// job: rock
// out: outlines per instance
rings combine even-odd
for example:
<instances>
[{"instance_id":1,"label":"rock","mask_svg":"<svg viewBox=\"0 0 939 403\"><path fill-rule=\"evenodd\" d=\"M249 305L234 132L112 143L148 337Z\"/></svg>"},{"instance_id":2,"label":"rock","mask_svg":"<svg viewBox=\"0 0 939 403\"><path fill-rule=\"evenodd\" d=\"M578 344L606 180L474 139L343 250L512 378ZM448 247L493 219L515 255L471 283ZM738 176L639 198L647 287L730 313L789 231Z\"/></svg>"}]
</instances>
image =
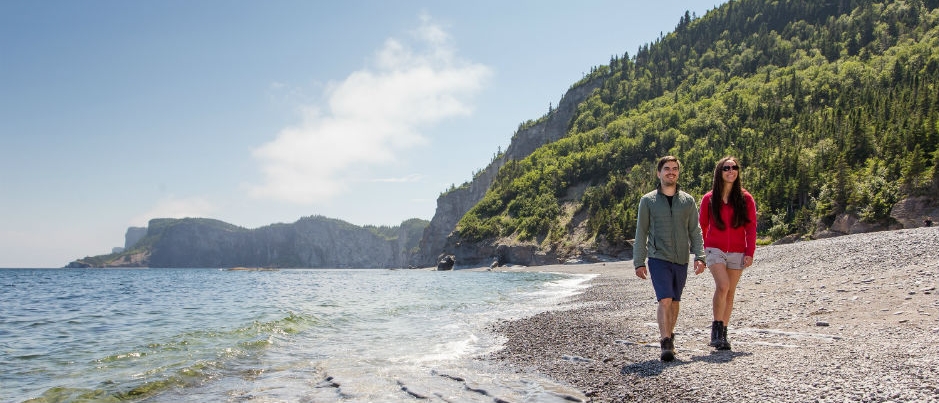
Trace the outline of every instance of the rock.
<instances>
[{"instance_id":1,"label":"rock","mask_svg":"<svg viewBox=\"0 0 939 403\"><path fill-rule=\"evenodd\" d=\"M793 235L788 235L777 240L772 243L774 245L779 245L790 244L796 242L800 239L800 236L795 234L791 234Z\"/></svg>"},{"instance_id":2,"label":"rock","mask_svg":"<svg viewBox=\"0 0 939 403\"><path fill-rule=\"evenodd\" d=\"M891 210L890 217L897 221L905 228L915 228L928 225L926 225L927 218L932 225L932 221L935 217L939 217L939 201L933 198L922 196L920 197L913 197L902 200L894 205Z\"/></svg>"},{"instance_id":3,"label":"rock","mask_svg":"<svg viewBox=\"0 0 939 403\"><path fill-rule=\"evenodd\" d=\"M851 214L840 214L835 220L830 229L833 232L845 234L856 234L888 229L883 226L862 222L855 216Z\"/></svg>"},{"instance_id":4,"label":"rock","mask_svg":"<svg viewBox=\"0 0 939 403\"><path fill-rule=\"evenodd\" d=\"M438 259L437 270L445 271L448 270L452 270L454 266L455 262L455 256L451 255L442 255Z\"/></svg>"}]
</instances>

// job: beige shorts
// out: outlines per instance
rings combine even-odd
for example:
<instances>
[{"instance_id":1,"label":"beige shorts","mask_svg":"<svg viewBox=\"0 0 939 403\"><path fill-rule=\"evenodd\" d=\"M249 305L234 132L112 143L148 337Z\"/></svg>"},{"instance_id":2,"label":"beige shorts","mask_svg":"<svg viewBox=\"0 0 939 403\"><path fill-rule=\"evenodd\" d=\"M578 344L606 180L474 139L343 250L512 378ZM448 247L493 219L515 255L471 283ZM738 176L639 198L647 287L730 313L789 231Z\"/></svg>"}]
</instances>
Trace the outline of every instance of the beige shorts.
<instances>
[{"instance_id":1,"label":"beige shorts","mask_svg":"<svg viewBox=\"0 0 939 403\"><path fill-rule=\"evenodd\" d=\"M723 264L729 269L734 269L743 270L744 253L726 253L717 248L709 247L705 249L705 264L710 267L715 264Z\"/></svg>"}]
</instances>

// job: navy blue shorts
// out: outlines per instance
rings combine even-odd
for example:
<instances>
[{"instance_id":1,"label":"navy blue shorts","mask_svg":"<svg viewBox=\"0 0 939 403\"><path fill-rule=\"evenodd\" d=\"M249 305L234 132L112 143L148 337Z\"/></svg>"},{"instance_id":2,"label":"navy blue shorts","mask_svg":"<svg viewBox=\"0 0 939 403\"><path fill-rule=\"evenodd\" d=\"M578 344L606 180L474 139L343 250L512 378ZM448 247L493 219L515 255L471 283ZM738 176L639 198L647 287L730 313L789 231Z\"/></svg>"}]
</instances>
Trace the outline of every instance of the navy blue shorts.
<instances>
[{"instance_id":1,"label":"navy blue shorts","mask_svg":"<svg viewBox=\"0 0 939 403\"><path fill-rule=\"evenodd\" d=\"M648 267L655 292L657 300L661 300L665 298L670 298L674 301L680 301L683 290L686 283L688 272L688 268L687 264L683 265L677 264L668 261L652 258L648 258Z\"/></svg>"}]
</instances>

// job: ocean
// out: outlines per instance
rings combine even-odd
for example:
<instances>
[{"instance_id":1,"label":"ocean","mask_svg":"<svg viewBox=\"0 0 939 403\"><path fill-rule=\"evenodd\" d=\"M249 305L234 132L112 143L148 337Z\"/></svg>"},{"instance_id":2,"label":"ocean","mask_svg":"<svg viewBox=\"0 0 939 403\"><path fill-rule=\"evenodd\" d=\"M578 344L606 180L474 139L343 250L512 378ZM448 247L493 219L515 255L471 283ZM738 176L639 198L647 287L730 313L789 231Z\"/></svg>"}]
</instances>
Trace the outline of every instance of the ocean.
<instances>
[{"instance_id":1,"label":"ocean","mask_svg":"<svg viewBox=\"0 0 939 403\"><path fill-rule=\"evenodd\" d=\"M297 269L266 271L236 271L213 269L1 269L0 282L0 402L334 402L493 401L560 402L579 393L522 369L513 369L480 358L500 348L505 339L488 329L496 321L525 317L556 308L559 302L585 288L589 277L554 273L353 269Z\"/></svg>"}]
</instances>

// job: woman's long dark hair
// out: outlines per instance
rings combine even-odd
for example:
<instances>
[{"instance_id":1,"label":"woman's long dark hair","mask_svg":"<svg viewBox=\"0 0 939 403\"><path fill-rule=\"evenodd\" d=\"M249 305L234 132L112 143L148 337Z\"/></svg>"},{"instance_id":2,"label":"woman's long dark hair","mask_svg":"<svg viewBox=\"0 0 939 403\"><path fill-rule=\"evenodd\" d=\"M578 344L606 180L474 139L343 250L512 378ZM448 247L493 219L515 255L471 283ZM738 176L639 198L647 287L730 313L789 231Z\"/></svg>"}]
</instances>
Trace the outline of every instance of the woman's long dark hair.
<instances>
[{"instance_id":1,"label":"woman's long dark hair","mask_svg":"<svg viewBox=\"0 0 939 403\"><path fill-rule=\"evenodd\" d=\"M714 170L714 177L712 187L712 196L710 204L710 209L711 217L716 227L723 231L726 227L720 213L722 203L722 192L723 186L722 169L724 164L728 161L734 162L738 167L738 169L742 169L739 162L735 157L727 156L718 161ZM733 208L733 215L731 225L733 228L737 228L750 222L747 212L747 208L746 201L743 196L743 192L740 178L742 173L738 170L738 175L733 183L729 197L729 203Z\"/></svg>"}]
</instances>

